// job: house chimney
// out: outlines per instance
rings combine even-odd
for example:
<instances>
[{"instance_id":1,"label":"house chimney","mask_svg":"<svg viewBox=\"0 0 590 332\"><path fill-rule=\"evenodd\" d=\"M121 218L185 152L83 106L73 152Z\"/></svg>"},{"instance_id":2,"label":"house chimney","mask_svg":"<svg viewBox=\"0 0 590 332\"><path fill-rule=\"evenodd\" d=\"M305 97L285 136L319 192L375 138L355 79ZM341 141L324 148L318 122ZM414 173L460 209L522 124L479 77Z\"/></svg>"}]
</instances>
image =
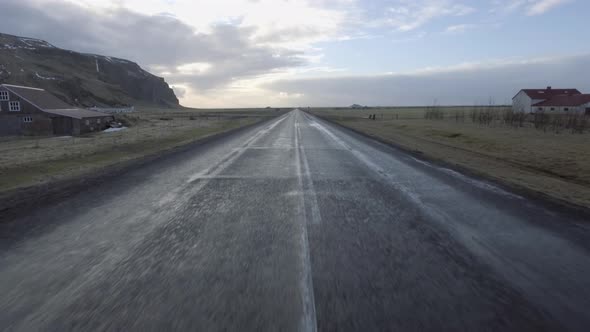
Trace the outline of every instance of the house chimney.
<instances>
[{"instance_id":1,"label":"house chimney","mask_svg":"<svg viewBox=\"0 0 590 332\"><path fill-rule=\"evenodd\" d=\"M548 85L547 90L551 90L552 88L553 87L549 86Z\"/></svg>"}]
</instances>

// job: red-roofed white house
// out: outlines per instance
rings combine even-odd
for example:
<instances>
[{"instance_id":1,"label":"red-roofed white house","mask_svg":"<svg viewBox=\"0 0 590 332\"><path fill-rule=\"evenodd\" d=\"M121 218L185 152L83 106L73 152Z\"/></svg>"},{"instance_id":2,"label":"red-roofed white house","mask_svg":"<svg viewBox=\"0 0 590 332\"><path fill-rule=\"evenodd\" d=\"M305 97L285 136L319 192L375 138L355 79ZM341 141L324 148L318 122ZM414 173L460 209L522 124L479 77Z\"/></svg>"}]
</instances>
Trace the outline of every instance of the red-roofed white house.
<instances>
[{"instance_id":1,"label":"red-roofed white house","mask_svg":"<svg viewBox=\"0 0 590 332\"><path fill-rule=\"evenodd\" d=\"M571 88L569 89L554 89L550 86L545 89L524 89L519 91L513 98L513 110L516 112L520 112L533 113L537 111L544 111L543 106L535 106L541 103L547 102L556 97L560 97L559 101L563 102L570 97L581 95L581 92L576 89ZM567 109L567 106L563 107Z\"/></svg>"}]
</instances>

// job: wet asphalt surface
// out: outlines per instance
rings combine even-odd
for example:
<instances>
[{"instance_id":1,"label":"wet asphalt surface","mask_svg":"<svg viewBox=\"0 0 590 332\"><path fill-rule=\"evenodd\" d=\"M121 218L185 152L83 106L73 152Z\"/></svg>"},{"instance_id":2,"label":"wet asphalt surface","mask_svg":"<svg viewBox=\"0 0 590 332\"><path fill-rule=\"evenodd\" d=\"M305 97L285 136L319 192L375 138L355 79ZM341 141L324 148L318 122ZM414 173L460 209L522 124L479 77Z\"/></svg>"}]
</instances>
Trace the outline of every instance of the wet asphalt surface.
<instances>
[{"instance_id":1,"label":"wet asphalt surface","mask_svg":"<svg viewBox=\"0 0 590 332\"><path fill-rule=\"evenodd\" d=\"M150 163L53 205L37 209L0 226L0 329L10 331L65 330L151 331L314 331L590 331L590 228L583 217L544 208L541 204L510 193L489 184L418 160L406 154L296 110L274 120Z\"/></svg>"}]
</instances>

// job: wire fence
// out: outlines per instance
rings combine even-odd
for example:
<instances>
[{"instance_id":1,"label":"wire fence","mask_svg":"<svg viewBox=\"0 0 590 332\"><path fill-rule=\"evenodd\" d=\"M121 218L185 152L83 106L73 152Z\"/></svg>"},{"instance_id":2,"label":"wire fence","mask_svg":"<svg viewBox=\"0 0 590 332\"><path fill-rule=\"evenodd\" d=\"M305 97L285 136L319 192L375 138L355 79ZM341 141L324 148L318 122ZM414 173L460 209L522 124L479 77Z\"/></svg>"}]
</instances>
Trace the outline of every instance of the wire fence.
<instances>
[{"instance_id":1,"label":"wire fence","mask_svg":"<svg viewBox=\"0 0 590 332\"><path fill-rule=\"evenodd\" d=\"M557 133L568 132L576 134L582 134L588 131L590 124L590 115L581 112L563 113L548 113L540 111L533 113L518 112L509 107L502 108L481 106L483 107L476 107L467 111L463 110L457 110L449 112L437 107L430 107L424 113L424 119L433 120L453 120L458 123L463 123L467 121L478 125L491 127L498 126L508 126L516 129L528 127L547 132Z\"/></svg>"}]
</instances>

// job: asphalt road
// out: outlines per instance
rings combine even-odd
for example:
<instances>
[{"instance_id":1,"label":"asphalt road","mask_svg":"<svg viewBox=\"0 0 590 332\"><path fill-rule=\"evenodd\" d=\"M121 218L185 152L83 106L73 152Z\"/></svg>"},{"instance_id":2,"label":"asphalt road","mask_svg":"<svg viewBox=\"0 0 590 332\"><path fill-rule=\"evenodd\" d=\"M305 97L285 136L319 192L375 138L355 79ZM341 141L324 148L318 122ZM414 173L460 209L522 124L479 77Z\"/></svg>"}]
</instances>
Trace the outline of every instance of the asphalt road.
<instances>
[{"instance_id":1,"label":"asphalt road","mask_svg":"<svg viewBox=\"0 0 590 332\"><path fill-rule=\"evenodd\" d=\"M417 160L406 154L295 110L274 120L148 164L50 206L23 212L22 217L0 225L0 329L11 331L66 330L153 331L333 331L454 331L586 331L590 329L590 227L577 215L547 209L539 203L509 193L490 184Z\"/></svg>"}]
</instances>

